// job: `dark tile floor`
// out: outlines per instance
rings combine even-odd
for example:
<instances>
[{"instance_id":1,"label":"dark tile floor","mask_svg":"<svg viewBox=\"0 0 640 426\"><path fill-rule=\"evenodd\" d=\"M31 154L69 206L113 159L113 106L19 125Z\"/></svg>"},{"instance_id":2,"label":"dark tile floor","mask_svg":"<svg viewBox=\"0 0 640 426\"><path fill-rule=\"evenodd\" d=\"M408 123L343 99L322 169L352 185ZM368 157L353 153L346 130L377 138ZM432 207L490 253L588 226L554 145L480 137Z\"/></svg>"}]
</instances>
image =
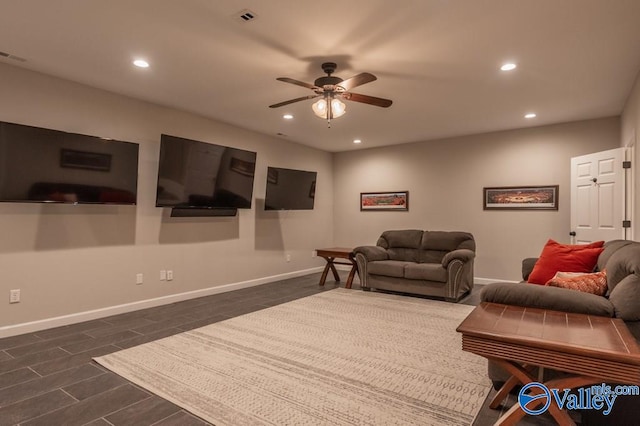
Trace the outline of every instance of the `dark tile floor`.
<instances>
[{"instance_id":1,"label":"dark tile floor","mask_svg":"<svg viewBox=\"0 0 640 426\"><path fill-rule=\"evenodd\" d=\"M0 425L88 425L95 426L116 425L178 425L183 426L208 424L179 407L146 391L93 362L92 358L223 320L335 288L337 284L328 282L324 288L319 286L319 273L302 277L138 311L87 322L8 338L0 339ZM479 426L492 425L500 415L500 410L490 410L485 404L474 425ZM479 286L460 303L476 305L479 301ZM521 423L531 425L553 424L543 416ZM354 291L359 291L358 285L354 282Z\"/></svg>"}]
</instances>

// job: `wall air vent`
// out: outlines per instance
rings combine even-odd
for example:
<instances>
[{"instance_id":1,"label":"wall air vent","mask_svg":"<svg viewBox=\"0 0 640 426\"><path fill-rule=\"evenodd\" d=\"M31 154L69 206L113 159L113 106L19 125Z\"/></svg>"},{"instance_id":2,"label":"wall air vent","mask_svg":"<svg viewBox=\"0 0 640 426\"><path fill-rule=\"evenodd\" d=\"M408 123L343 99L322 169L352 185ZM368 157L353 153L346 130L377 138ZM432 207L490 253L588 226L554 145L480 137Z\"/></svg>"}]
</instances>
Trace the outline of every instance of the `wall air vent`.
<instances>
[{"instance_id":1,"label":"wall air vent","mask_svg":"<svg viewBox=\"0 0 640 426\"><path fill-rule=\"evenodd\" d=\"M252 11L248 9L244 9L239 12L234 15L234 16L238 21L243 22L250 22L256 19L257 15Z\"/></svg>"},{"instance_id":2,"label":"wall air vent","mask_svg":"<svg viewBox=\"0 0 640 426\"><path fill-rule=\"evenodd\" d=\"M6 58L15 60L19 62L26 62L26 59L20 57L4 52L0 51L0 58Z\"/></svg>"}]
</instances>

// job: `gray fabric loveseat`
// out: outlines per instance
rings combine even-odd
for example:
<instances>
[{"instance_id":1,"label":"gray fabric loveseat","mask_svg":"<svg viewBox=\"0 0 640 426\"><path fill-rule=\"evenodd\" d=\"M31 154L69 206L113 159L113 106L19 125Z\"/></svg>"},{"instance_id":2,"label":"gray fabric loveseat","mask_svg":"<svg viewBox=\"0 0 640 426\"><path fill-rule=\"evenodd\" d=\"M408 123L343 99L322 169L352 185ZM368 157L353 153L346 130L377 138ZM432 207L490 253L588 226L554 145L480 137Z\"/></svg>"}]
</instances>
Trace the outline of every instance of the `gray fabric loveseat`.
<instances>
[{"instance_id":1,"label":"gray fabric loveseat","mask_svg":"<svg viewBox=\"0 0 640 426\"><path fill-rule=\"evenodd\" d=\"M613 240L605 243L603 252L598 256L596 271L606 270L608 291L606 296L601 296L568 289L533 284L519 283L496 283L485 286L481 292L481 300L490 302L594 315L620 318L624 320L636 338L640 338L640 242L621 240ZM538 258L528 258L523 260L522 266L523 280L527 280Z\"/></svg>"},{"instance_id":2,"label":"gray fabric loveseat","mask_svg":"<svg viewBox=\"0 0 640 426\"><path fill-rule=\"evenodd\" d=\"M361 246L354 249L355 257L359 270L362 290L377 289L440 297L450 301L457 301L473 288L473 267L476 247L473 236L466 232L455 232L412 230L390 230L382 233L375 246Z\"/></svg>"}]
</instances>

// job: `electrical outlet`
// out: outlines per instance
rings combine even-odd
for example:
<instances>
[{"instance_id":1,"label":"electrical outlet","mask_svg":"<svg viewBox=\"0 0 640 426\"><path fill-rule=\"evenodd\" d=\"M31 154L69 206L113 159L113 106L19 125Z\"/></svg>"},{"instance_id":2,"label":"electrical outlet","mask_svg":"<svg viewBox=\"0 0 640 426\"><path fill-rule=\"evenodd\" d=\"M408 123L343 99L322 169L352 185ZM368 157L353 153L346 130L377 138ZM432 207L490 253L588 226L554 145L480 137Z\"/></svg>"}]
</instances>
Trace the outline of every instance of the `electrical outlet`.
<instances>
[{"instance_id":1,"label":"electrical outlet","mask_svg":"<svg viewBox=\"0 0 640 426\"><path fill-rule=\"evenodd\" d=\"M167 281L172 281L174 279L173 272L172 270L168 270L167 269L166 274Z\"/></svg>"},{"instance_id":2,"label":"electrical outlet","mask_svg":"<svg viewBox=\"0 0 640 426\"><path fill-rule=\"evenodd\" d=\"M167 271L165 270L160 270L160 280L163 281L167 280Z\"/></svg>"},{"instance_id":3,"label":"electrical outlet","mask_svg":"<svg viewBox=\"0 0 640 426\"><path fill-rule=\"evenodd\" d=\"M20 301L20 289L12 289L14 290L10 290L10 299L9 303L19 303Z\"/></svg>"},{"instance_id":4,"label":"electrical outlet","mask_svg":"<svg viewBox=\"0 0 640 426\"><path fill-rule=\"evenodd\" d=\"M143 275L142 273L138 273L137 275L136 273L136 284L138 285L143 284Z\"/></svg>"},{"instance_id":5,"label":"electrical outlet","mask_svg":"<svg viewBox=\"0 0 640 426\"><path fill-rule=\"evenodd\" d=\"M311 256L312 258L317 257L317 253L316 250L313 250L311 254Z\"/></svg>"},{"instance_id":6,"label":"electrical outlet","mask_svg":"<svg viewBox=\"0 0 640 426\"><path fill-rule=\"evenodd\" d=\"M287 253L285 256L285 258L286 262L290 262L291 260L291 255Z\"/></svg>"}]
</instances>

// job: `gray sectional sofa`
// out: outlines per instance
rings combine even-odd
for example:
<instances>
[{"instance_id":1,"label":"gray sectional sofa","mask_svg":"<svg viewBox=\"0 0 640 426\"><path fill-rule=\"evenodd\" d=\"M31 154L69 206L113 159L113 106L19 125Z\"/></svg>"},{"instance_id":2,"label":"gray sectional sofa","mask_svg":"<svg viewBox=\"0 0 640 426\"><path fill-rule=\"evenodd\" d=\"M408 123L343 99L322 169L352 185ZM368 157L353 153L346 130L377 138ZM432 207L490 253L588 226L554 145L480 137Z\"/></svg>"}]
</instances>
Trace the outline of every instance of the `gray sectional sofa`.
<instances>
[{"instance_id":1,"label":"gray sectional sofa","mask_svg":"<svg viewBox=\"0 0 640 426\"><path fill-rule=\"evenodd\" d=\"M382 233L375 246L362 246L354 248L355 258L358 266L362 290L379 289L444 298L448 301L457 301L473 288L473 267L476 247L474 237L468 232L427 231L419 230L390 230Z\"/></svg>"}]
</instances>

